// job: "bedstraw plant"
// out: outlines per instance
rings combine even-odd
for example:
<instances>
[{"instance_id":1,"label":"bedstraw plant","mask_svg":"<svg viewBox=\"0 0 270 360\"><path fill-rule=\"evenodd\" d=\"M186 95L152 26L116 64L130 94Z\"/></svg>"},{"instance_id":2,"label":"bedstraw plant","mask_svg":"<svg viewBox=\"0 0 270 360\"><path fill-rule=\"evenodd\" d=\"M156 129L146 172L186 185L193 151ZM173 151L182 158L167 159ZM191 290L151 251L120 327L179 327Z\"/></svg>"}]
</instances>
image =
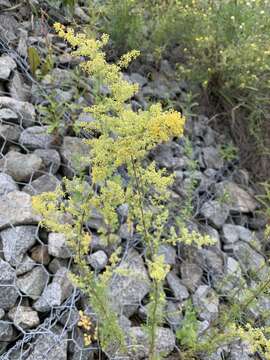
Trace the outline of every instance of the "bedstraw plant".
<instances>
[{"instance_id":1,"label":"bedstraw plant","mask_svg":"<svg viewBox=\"0 0 270 360\"><path fill-rule=\"evenodd\" d=\"M118 271L117 265L121 255L121 247L116 250L104 272L98 275L91 270L85 259L91 245L91 234L86 225L93 211L97 211L103 216L103 224L99 230L100 238L108 244L115 245L116 233L120 225L117 210L120 205L127 204L128 208L127 225L135 232L145 249L144 256L151 282L150 301L149 311L145 326L149 340L149 360L157 360L163 356L158 353L156 341L157 327L163 323L163 307L165 303L164 282L169 268L159 250L161 243L182 241L188 244L194 243L200 246L214 243L209 236L190 235L183 223L181 229L176 227L168 228L169 209L167 205L171 195L170 188L175 177L148 160L147 153L157 145L177 137L183 136L184 118L176 110L164 111L160 104L154 104L144 111L134 112L128 102L138 89L137 85L128 83L122 76L121 70L127 67L131 60L139 55L137 51L132 51L122 56L117 63L108 63L102 50L108 41L108 36L104 35L98 40L87 38L84 33L75 34L73 30L56 23L55 28L59 36L67 41L74 48L73 55L85 57L85 61L81 65L82 69L91 77L108 88L109 96L98 95L94 105L83 110L90 113L95 120L90 123L78 123L89 136L83 141L89 145L89 159L91 181L86 182L86 178L81 175L65 181L55 192L41 194L33 198L34 208L43 215L42 225L50 231L63 233L73 253L76 266L71 278L88 298L97 318L97 336L105 353L123 354L125 350L125 337L118 322L118 317L113 308L109 289L112 275Z\"/></svg>"}]
</instances>

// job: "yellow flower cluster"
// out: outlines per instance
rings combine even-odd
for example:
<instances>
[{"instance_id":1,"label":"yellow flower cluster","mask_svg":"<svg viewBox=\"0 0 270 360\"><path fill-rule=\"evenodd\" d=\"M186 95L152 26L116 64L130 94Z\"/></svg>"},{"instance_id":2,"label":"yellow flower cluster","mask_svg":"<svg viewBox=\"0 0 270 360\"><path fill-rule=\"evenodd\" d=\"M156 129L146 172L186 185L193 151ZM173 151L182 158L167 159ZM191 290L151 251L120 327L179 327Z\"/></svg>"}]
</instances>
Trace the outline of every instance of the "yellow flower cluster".
<instances>
[{"instance_id":1,"label":"yellow flower cluster","mask_svg":"<svg viewBox=\"0 0 270 360\"><path fill-rule=\"evenodd\" d=\"M151 278L152 279L158 282L162 282L161 283L165 280L166 276L170 269L170 266L165 264L164 261L164 256L162 255L158 255L154 256L153 260L148 262L149 274Z\"/></svg>"},{"instance_id":2,"label":"yellow flower cluster","mask_svg":"<svg viewBox=\"0 0 270 360\"><path fill-rule=\"evenodd\" d=\"M268 328L259 327L261 328L252 327L249 323L243 327L239 326L235 326L235 334L237 334L240 338L248 343L251 349L252 354L257 352L257 351L262 354L266 360L270 360L270 340L268 339L267 338L265 334L267 333L269 337L270 329Z\"/></svg>"},{"instance_id":3,"label":"yellow flower cluster","mask_svg":"<svg viewBox=\"0 0 270 360\"><path fill-rule=\"evenodd\" d=\"M89 346L95 338L95 337L90 334L90 332L92 329L93 324L89 316L84 314L83 311L79 311L80 319L78 323L78 327L82 328L82 329L84 332L83 337L84 335L84 342L85 346Z\"/></svg>"},{"instance_id":4,"label":"yellow flower cluster","mask_svg":"<svg viewBox=\"0 0 270 360\"><path fill-rule=\"evenodd\" d=\"M126 103L134 94L138 90L138 86L130 83L123 79L121 69L127 66L132 59L138 56L138 51L132 51L122 57L117 64L110 64L106 62L105 55L101 49L109 39L104 35L100 41L86 39L85 34L74 34L74 31L70 29L65 29L62 25L56 24L55 27L61 37L68 41L75 48L74 54L82 56L87 56L88 59L82 64L83 69L90 75L98 79L104 84L108 86L110 93L110 97L103 97L101 101L90 107L84 110L92 113L96 120L90 124L81 124L88 130L96 130L101 133L101 137L88 140L91 148L92 170L92 176L94 183L105 181L120 166L129 163L132 155L135 160L141 160L148 151L159 143L166 141L174 137L178 137L183 135L183 131L185 119L177 111L163 111L159 104L151 106L149 110L143 111L136 113Z\"/></svg>"}]
</instances>

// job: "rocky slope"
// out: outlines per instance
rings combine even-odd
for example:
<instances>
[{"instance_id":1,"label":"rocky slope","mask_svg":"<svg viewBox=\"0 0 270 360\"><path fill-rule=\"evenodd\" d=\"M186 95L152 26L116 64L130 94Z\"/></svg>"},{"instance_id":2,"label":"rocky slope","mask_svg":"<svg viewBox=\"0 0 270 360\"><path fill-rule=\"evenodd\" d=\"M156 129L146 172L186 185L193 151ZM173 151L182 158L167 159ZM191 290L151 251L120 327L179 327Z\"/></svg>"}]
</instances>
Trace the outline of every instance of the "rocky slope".
<instances>
[{"instance_id":1,"label":"rocky slope","mask_svg":"<svg viewBox=\"0 0 270 360\"><path fill-rule=\"evenodd\" d=\"M32 211L31 196L46 191L54 190L64 176L72 177L78 171L85 170L85 165L76 162L76 154L84 154L88 150L79 139L83 134L75 134L71 129L73 120L91 121L91 117L80 113L80 108L92 102L94 94L89 78L78 82L75 67L77 59L71 61L66 45L62 43L52 34L47 33L56 49L55 67L40 81L34 79L27 64L27 47L36 45L42 53L47 51L44 39L45 24L41 18L29 18L30 9L22 6L10 11L12 4L7 0L0 0L0 250L0 360L24 359L73 360L98 358L98 345L84 348L82 331L77 325L79 318L79 308L91 315L90 306L69 281L67 274L72 265L72 257L63 237L58 234L45 232L38 224L40 218ZM257 212L259 205L254 197L255 193L247 172L239 168L237 158L227 162L219 149L227 140L208 126L208 119L201 116L189 118L186 125L186 135L190 140L192 151L186 152L186 140L176 140L158 147L151 155L159 166L175 172L176 176L173 192L175 203L183 201L189 192L190 184L194 181L193 192L194 215L190 222L190 229L197 229L217 239L216 245L198 250L193 247L191 252L183 246L164 245L161 250L171 268L166 280L167 286L166 325L158 330L158 345L168 355L167 359L178 358L175 349L175 331L180 327L183 320L181 306L187 299L191 299L198 313L202 332L206 330L217 317L224 296L239 285L255 287L257 281L263 278L267 270L262 233L266 222ZM125 224L124 217L118 235L126 251L121 266L140 273L140 279L125 277L117 278L111 285L117 311L121 314L121 322L129 337L130 343L136 339L138 349L129 355L129 359L147 359L148 344L140 324L147 312L147 295L149 291L149 278L143 258ZM168 62L164 59L158 73L153 74L151 82L145 75L143 66L135 72L125 74L126 78L140 84L140 92L132 101L133 109L145 108L151 100L172 101L177 105L186 99L186 85L174 79L173 70ZM88 225L95 235L88 261L90 266L98 272L105 268L111 251L100 243L97 233L102 218L97 214ZM250 359L248 348L242 344L235 344L220 350L207 360L237 359ZM61 134L58 138L48 132L48 128L44 121L52 104L57 106ZM259 317L261 309L270 310L270 298L262 297L253 311L253 318ZM77 6L75 14L82 21L87 21L87 16L83 9ZM197 162L196 170L190 170L190 160ZM68 103L77 104L75 110L68 107ZM247 276L256 273L255 281Z\"/></svg>"}]
</instances>

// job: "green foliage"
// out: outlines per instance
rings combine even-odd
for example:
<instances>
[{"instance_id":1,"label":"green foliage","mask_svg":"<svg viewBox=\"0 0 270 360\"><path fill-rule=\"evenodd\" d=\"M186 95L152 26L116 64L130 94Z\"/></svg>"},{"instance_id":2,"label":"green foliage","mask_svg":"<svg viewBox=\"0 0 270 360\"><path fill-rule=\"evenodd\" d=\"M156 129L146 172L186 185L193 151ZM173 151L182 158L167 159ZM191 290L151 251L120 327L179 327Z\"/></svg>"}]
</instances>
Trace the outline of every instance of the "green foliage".
<instances>
[{"instance_id":1,"label":"green foliage","mask_svg":"<svg viewBox=\"0 0 270 360\"><path fill-rule=\"evenodd\" d=\"M121 248L114 253L105 271L98 275L91 270L85 259L91 245L91 235L85 226L93 211L97 211L103 216L103 224L99 230L101 238L108 244L114 244L115 234L119 229L118 207L124 203L128 205L127 225L136 232L145 250L145 259L151 281L149 312L145 326L149 339L149 360L162 359L162 355L157 352L156 335L158 326L163 324L163 317L165 301L164 282L169 269L159 251L161 244L170 242L174 244L178 242L199 247L213 244L213 240L208 236L202 236L195 232L189 232L185 225L192 211L192 205L190 201L184 204L186 210L182 212L182 219L168 230L170 191L174 178L172 174L158 168L155 163L148 160L147 155L156 145L183 135L184 118L174 110L164 111L159 103L144 111L133 112L128 102L137 90L137 86L124 81L121 71L139 52L133 51L121 57L117 63L108 63L102 49L108 42L108 37L104 34L100 40L89 39L83 34L77 34L57 23L55 27L60 37L68 41L74 49L73 55L83 56L86 60L81 64L82 69L95 80L95 104L83 110L92 114L95 120L90 123L81 123L76 125L92 136L84 142L90 147L88 162L91 169L92 184L86 182L83 175L75 177L71 180L64 180L64 184L54 192L42 194L33 198L33 206L43 216L42 225L49 230L64 234L73 253L76 265L70 279L88 296L98 322L97 334L103 349L115 354L125 353L125 335L118 322L118 315L113 309L109 291L111 276L118 271L117 265ZM221 344L227 343L241 334L242 338L251 340L255 350L268 354L269 342L263 333L264 329L250 328L248 324L235 324L235 310L223 323L223 329L213 326L202 340L198 336L198 321L192 305L188 303L182 325L176 334L180 342L192 359L199 351L208 352L213 351ZM119 166L124 168L127 174L128 182L124 180L118 173ZM108 86L109 96L104 96L100 91L100 84ZM192 147L187 141L185 150L188 157L192 158ZM194 173L198 164L190 159L189 170ZM187 194L190 198L195 185L193 180ZM245 306L249 305L255 299L254 295ZM58 109L53 112L59 118ZM260 288L257 293L265 290Z\"/></svg>"},{"instance_id":2,"label":"green foliage","mask_svg":"<svg viewBox=\"0 0 270 360\"><path fill-rule=\"evenodd\" d=\"M269 220L270 218L270 184L269 182L265 182L262 184L263 188L263 194L257 196L257 198L261 204L262 204L264 208L263 210Z\"/></svg>"},{"instance_id":3,"label":"green foliage","mask_svg":"<svg viewBox=\"0 0 270 360\"><path fill-rule=\"evenodd\" d=\"M134 224L146 248L146 259L152 284L150 315L147 322L147 328L149 332L150 348L149 359L156 359L158 355L156 348L156 331L158 324L162 321L161 317L164 300L163 284L169 268L158 254L159 247L162 242L163 231L169 215L166 205L170 195L168 188L172 183L174 177L158 169L154 162L145 164L145 157L156 145L177 136L182 136L184 121L180 114L174 111L163 111L159 104L153 105L149 110L136 113L125 103L137 91L137 85L130 84L122 78L121 69L139 54L134 51L123 56L116 65L107 63L102 48L109 39L104 35L100 41L86 38L84 34L75 35L73 31L56 23L55 27L60 37L64 38L75 48L74 55L80 55L89 59L81 65L83 69L100 83L107 86L110 91L110 97L103 96L97 92L96 104L84 110L92 113L96 121L81 124L82 128L94 136L85 142L90 145L89 160L91 165L92 185L87 185L77 177L64 183L64 190L59 189L54 193L43 194L33 199L34 206L43 216L43 225L51 230L64 233L74 253L74 259L78 266L78 274L73 274L72 279L88 296L99 321L99 337L104 349L113 348L117 352L123 348L123 333L117 323L117 316L113 311L107 294L110 278L114 270L113 264L97 278L84 261L84 256L88 250L90 238L83 226L92 212L88 209L97 209L103 217L103 225L99 231L101 236L109 244L120 226L116 210L120 204L127 203L129 208L128 224ZM122 178L116 173L119 166L125 166L129 176L129 183L124 185Z\"/></svg>"},{"instance_id":4,"label":"green foliage","mask_svg":"<svg viewBox=\"0 0 270 360\"><path fill-rule=\"evenodd\" d=\"M238 150L232 143L228 143L228 144L221 146L220 150L219 152L221 157L226 161L230 162L236 160L238 156Z\"/></svg>"},{"instance_id":5,"label":"green foliage","mask_svg":"<svg viewBox=\"0 0 270 360\"><path fill-rule=\"evenodd\" d=\"M195 310L191 302L187 302L185 308L185 313L183 321L181 323L181 327L177 330L176 335L177 338L182 346L189 349L190 350L194 349L194 347L198 340L198 335L199 323L197 319L197 315Z\"/></svg>"},{"instance_id":6,"label":"green foliage","mask_svg":"<svg viewBox=\"0 0 270 360\"><path fill-rule=\"evenodd\" d=\"M42 123L48 126L48 132L50 133L57 134L64 125L63 119L68 107L68 104L64 101L60 101L60 102L55 99L56 95L56 94L55 90L49 95L47 95L45 99L47 103L46 106L42 105L37 106L40 114L41 114L42 118Z\"/></svg>"},{"instance_id":7,"label":"green foliage","mask_svg":"<svg viewBox=\"0 0 270 360\"><path fill-rule=\"evenodd\" d=\"M157 0L153 1L149 0L144 1L140 0L105 0L102 5L94 0L90 0L90 14L96 14L92 18L98 29L109 34L113 42L116 51L121 54L126 51L132 49L146 50L150 52L154 52L156 57L160 57L164 50L179 42L179 35L177 19L178 4L178 0Z\"/></svg>"},{"instance_id":8,"label":"green foliage","mask_svg":"<svg viewBox=\"0 0 270 360\"><path fill-rule=\"evenodd\" d=\"M165 52L177 46L179 50L179 59L178 70L181 78L185 78L196 85L200 84L212 103L214 111L218 110L232 118L231 127L236 133L236 140L242 135L248 146L253 148L249 151L270 159L269 138L269 82L270 60L269 42L270 38L270 3L266 0L228 0L224 1L214 0L126 0L122 1L112 0L103 1L102 11L93 11L98 15L95 21L97 28L110 34L114 44L120 55L126 50L135 48L155 55L157 60ZM91 4L92 8L98 8L101 4L93 0ZM248 136L248 142L243 134L244 130ZM243 142L239 141L239 145L243 146ZM192 113L190 108L188 112Z\"/></svg>"},{"instance_id":9,"label":"green foliage","mask_svg":"<svg viewBox=\"0 0 270 360\"><path fill-rule=\"evenodd\" d=\"M269 131L269 121L267 117L269 98L269 86L268 75L270 67L270 53L268 47L270 36L269 2L264 0L256 1L236 0L220 1L211 1L198 0L194 1L180 1L179 17L177 22L182 24L181 35L179 39L185 59L179 67L180 74L195 83L200 83L207 91L211 99L215 98L222 102L223 109L232 115L232 129L236 118L241 120L243 128L247 130L250 137L256 142L257 150L261 154L269 156L269 147L268 143Z\"/></svg>"},{"instance_id":10,"label":"green foliage","mask_svg":"<svg viewBox=\"0 0 270 360\"><path fill-rule=\"evenodd\" d=\"M29 47L28 50L28 59L30 70L33 76L35 76L37 70L41 63L41 60L39 55L35 47Z\"/></svg>"}]
</instances>

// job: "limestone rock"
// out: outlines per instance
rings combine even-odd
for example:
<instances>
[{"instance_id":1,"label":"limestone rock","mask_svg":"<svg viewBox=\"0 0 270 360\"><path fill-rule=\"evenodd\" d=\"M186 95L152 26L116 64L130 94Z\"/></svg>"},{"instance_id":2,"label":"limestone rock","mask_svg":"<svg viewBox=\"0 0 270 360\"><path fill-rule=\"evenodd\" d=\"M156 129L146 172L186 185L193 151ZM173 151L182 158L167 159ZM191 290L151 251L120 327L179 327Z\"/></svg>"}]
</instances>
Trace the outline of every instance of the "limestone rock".
<instances>
[{"instance_id":1,"label":"limestone rock","mask_svg":"<svg viewBox=\"0 0 270 360\"><path fill-rule=\"evenodd\" d=\"M20 264L26 252L33 246L36 241L37 227L29 225L23 226L17 226L6 229L0 232L0 236L2 240L3 245L3 249L5 260L9 262L13 266Z\"/></svg>"},{"instance_id":2,"label":"limestone rock","mask_svg":"<svg viewBox=\"0 0 270 360\"><path fill-rule=\"evenodd\" d=\"M76 173L78 173L85 170L88 165L86 161L82 161L82 156L89 156L89 146L85 144L78 138L66 136L63 141L60 151L61 156L64 164L63 169L64 175L68 177L72 177Z\"/></svg>"},{"instance_id":3,"label":"limestone rock","mask_svg":"<svg viewBox=\"0 0 270 360\"><path fill-rule=\"evenodd\" d=\"M149 342L148 337L145 331L140 327L130 327L128 335L130 343L129 352L130 359L138 360L143 359L147 359L149 354ZM175 345L175 336L172 330L165 328L161 327L157 328L156 339L157 351L165 356L169 355L174 349Z\"/></svg>"},{"instance_id":4,"label":"limestone rock","mask_svg":"<svg viewBox=\"0 0 270 360\"><path fill-rule=\"evenodd\" d=\"M10 175L4 173L0 173L0 196L2 196L8 193L13 191L18 190L18 186L17 185Z\"/></svg>"},{"instance_id":5,"label":"limestone rock","mask_svg":"<svg viewBox=\"0 0 270 360\"><path fill-rule=\"evenodd\" d=\"M15 281L16 277L15 270L6 262L0 258L0 308L5 309L3 310L13 307L19 295L15 287Z\"/></svg>"},{"instance_id":6,"label":"limestone rock","mask_svg":"<svg viewBox=\"0 0 270 360\"><path fill-rule=\"evenodd\" d=\"M207 220L214 226L218 228L222 227L226 220L229 214L229 211L226 205L214 200L210 200L210 201L204 203L202 207L200 212L204 217Z\"/></svg>"},{"instance_id":7,"label":"limestone rock","mask_svg":"<svg viewBox=\"0 0 270 360\"><path fill-rule=\"evenodd\" d=\"M50 233L48 239L48 253L53 256L59 258L64 258L62 259L70 258L72 254L70 250L67 245L65 237L63 234L55 233Z\"/></svg>"},{"instance_id":8,"label":"limestone rock","mask_svg":"<svg viewBox=\"0 0 270 360\"><path fill-rule=\"evenodd\" d=\"M61 159L59 153L54 149L38 149L33 152L33 153L42 159L43 167L42 165L42 170L51 174L56 174L59 168L61 163Z\"/></svg>"},{"instance_id":9,"label":"limestone rock","mask_svg":"<svg viewBox=\"0 0 270 360\"><path fill-rule=\"evenodd\" d=\"M0 161L0 171L4 172L11 176L15 181L22 182L26 182L30 180L37 172L42 166L42 160L37 155L33 154L24 154L14 151L9 151Z\"/></svg>"},{"instance_id":10,"label":"limestone rock","mask_svg":"<svg viewBox=\"0 0 270 360\"><path fill-rule=\"evenodd\" d=\"M32 270L24 275L18 277L17 281L17 285L20 290L29 297L34 300L35 300L40 296L48 281L49 276L48 275L47 271L41 266L37 266Z\"/></svg>"},{"instance_id":11,"label":"limestone rock","mask_svg":"<svg viewBox=\"0 0 270 360\"><path fill-rule=\"evenodd\" d=\"M104 269L108 262L108 257L104 251L100 250L88 256L87 259L88 263L92 266L92 268L96 270L100 270Z\"/></svg>"},{"instance_id":12,"label":"limestone rock","mask_svg":"<svg viewBox=\"0 0 270 360\"><path fill-rule=\"evenodd\" d=\"M24 130L21 134L19 141L20 144L28 149L32 150L39 149L46 149L50 147L53 143L54 139L53 135L49 134L48 131L48 127L46 126L33 126Z\"/></svg>"},{"instance_id":13,"label":"limestone rock","mask_svg":"<svg viewBox=\"0 0 270 360\"><path fill-rule=\"evenodd\" d=\"M199 265L185 261L181 265L180 269L181 273L181 280L184 285L191 291L195 291L201 282L201 279L203 275L203 271L201 267Z\"/></svg>"},{"instance_id":14,"label":"limestone rock","mask_svg":"<svg viewBox=\"0 0 270 360\"><path fill-rule=\"evenodd\" d=\"M58 327L54 329L52 333L47 333L39 335L33 347L32 353L30 355L26 360L44 360L44 356L48 360L67 360L67 336L65 332L60 328Z\"/></svg>"},{"instance_id":15,"label":"limestone rock","mask_svg":"<svg viewBox=\"0 0 270 360\"><path fill-rule=\"evenodd\" d=\"M19 101L10 97L6 97L0 96L0 108L7 108L11 110L17 114L18 118L17 119L9 118L10 122L22 124L25 127L33 125L35 121L35 109L33 105L27 102Z\"/></svg>"},{"instance_id":16,"label":"limestone rock","mask_svg":"<svg viewBox=\"0 0 270 360\"><path fill-rule=\"evenodd\" d=\"M171 245L167 244L161 244L158 251L158 255L163 255L164 257L164 263L168 264L169 265L175 265L176 261L176 252L175 248Z\"/></svg>"},{"instance_id":17,"label":"limestone rock","mask_svg":"<svg viewBox=\"0 0 270 360\"><path fill-rule=\"evenodd\" d=\"M219 151L216 147L210 146L209 147L205 147L203 150L203 156L206 167L207 168L218 169L222 168L224 164L224 160L221 157Z\"/></svg>"},{"instance_id":18,"label":"limestone rock","mask_svg":"<svg viewBox=\"0 0 270 360\"><path fill-rule=\"evenodd\" d=\"M223 182L216 184L215 189L216 187L216 192L217 196L222 196L225 192L227 193L229 198L228 201L229 210L233 212L237 212L246 213L254 212L257 209L258 205L257 201L245 190L238 186L236 183L228 181L223 181Z\"/></svg>"},{"instance_id":19,"label":"limestone rock","mask_svg":"<svg viewBox=\"0 0 270 360\"><path fill-rule=\"evenodd\" d=\"M194 306L197 308L198 314L200 319L202 320L206 320L210 322L216 319L218 315L219 300L217 295L216 294L213 289L206 285L202 285L200 286L199 286L192 298Z\"/></svg>"},{"instance_id":20,"label":"limestone rock","mask_svg":"<svg viewBox=\"0 0 270 360\"><path fill-rule=\"evenodd\" d=\"M31 196L23 192L18 191L14 191L0 197L0 229L2 229L14 225L26 225L37 224L40 220L40 216L35 213L32 207Z\"/></svg>"},{"instance_id":21,"label":"limestone rock","mask_svg":"<svg viewBox=\"0 0 270 360\"><path fill-rule=\"evenodd\" d=\"M150 290L150 282L147 271L144 264L143 260L137 251L130 249L125 258L119 266L120 271L121 270L127 271L128 275L127 276L119 275L114 276L111 281L110 288L110 295L113 300L113 305L120 314L123 309L123 314L129 318L135 312L142 300L148 293Z\"/></svg>"},{"instance_id":22,"label":"limestone rock","mask_svg":"<svg viewBox=\"0 0 270 360\"><path fill-rule=\"evenodd\" d=\"M181 281L177 275L172 271L167 274L166 279L170 288L171 289L175 299L179 300L180 301L186 300L189 296L189 293L187 289L181 282Z\"/></svg>"},{"instance_id":23,"label":"limestone rock","mask_svg":"<svg viewBox=\"0 0 270 360\"><path fill-rule=\"evenodd\" d=\"M67 299L71 295L74 288L73 286L68 278L68 270L65 268L60 268L54 276L52 283L47 286L44 290L41 296L34 304L33 308L39 312L45 312L50 310L50 308L61 305L63 301Z\"/></svg>"},{"instance_id":24,"label":"limestone rock","mask_svg":"<svg viewBox=\"0 0 270 360\"><path fill-rule=\"evenodd\" d=\"M0 80L8 80L12 71L17 67L16 63L11 57L7 55L4 55L0 57Z\"/></svg>"},{"instance_id":25,"label":"limestone rock","mask_svg":"<svg viewBox=\"0 0 270 360\"><path fill-rule=\"evenodd\" d=\"M22 190L27 193L31 195L36 195L40 194L44 192L54 192L58 185L60 185L60 181L54 176L49 174L45 174L30 182L28 185L24 186Z\"/></svg>"},{"instance_id":26,"label":"limestone rock","mask_svg":"<svg viewBox=\"0 0 270 360\"><path fill-rule=\"evenodd\" d=\"M11 323L8 321L0 320L0 340L1 342L6 341L11 341L13 337L14 333L13 327Z\"/></svg>"},{"instance_id":27,"label":"limestone rock","mask_svg":"<svg viewBox=\"0 0 270 360\"><path fill-rule=\"evenodd\" d=\"M15 124L5 124L0 122L0 144L5 144L9 142L14 143L14 142L18 142L18 140L20 136L21 131L19 126Z\"/></svg>"},{"instance_id":28,"label":"limestone rock","mask_svg":"<svg viewBox=\"0 0 270 360\"><path fill-rule=\"evenodd\" d=\"M32 309L31 307L23 306L17 306L13 308L8 312L8 317L13 321L14 325L20 328L24 329L28 329L33 328L39 325L40 322L39 319L37 312Z\"/></svg>"}]
</instances>

